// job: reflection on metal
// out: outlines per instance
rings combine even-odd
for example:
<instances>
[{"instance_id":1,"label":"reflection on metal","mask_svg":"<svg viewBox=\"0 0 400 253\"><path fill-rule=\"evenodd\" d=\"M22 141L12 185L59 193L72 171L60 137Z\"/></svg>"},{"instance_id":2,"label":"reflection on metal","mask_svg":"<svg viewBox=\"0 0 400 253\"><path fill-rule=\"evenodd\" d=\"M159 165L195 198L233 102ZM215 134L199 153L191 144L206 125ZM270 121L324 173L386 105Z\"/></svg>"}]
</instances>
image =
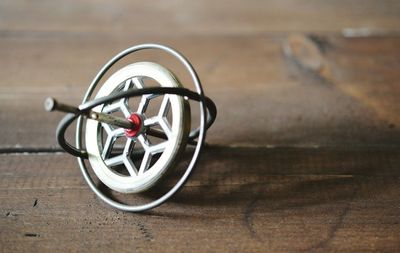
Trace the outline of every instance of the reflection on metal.
<instances>
[{"instance_id":1,"label":"reflection on metal","mask_svg":"<svg viewBox=\"0 0 400 253\"><path fill-rule=\"evenodd\" d=\"M192 172L197 162L199 154L204 143L205 133L215 120L216 114L216 108L212 100L205 96L199 78L190 63L179 53L171 48L157 44L145 44L132 47L122 52L109 61L101 70L91 84L80 106L74 107L60 103L50 97L45 103L46 110L50 111L57 110L68 113L60 123L57 129L57 138L61 147L71 154L78 157L78 161L85 180L98 197L110 205L121 210L136 212L147 210L155 207L165 202L182 187ZM126 204L112 199L99 189L90 175L86 164L83 160L87 159L96 177L111 190L122 193L136 193L146 191L156 184L166 172L172 170L188 143L196 146L189 165L176 184L164 194L145 204ZM185 89L172 72L157 63L149 62L138 62L125 66L111 75L98 90L97 94L91 99L101 79L114 64L129 54L145 49L154 49L161 50L177 58L188 71L196 88L196 92ZM200 117L200 127L190 132L191 122L190 106L187 99L199 101ZM76 147L68 143L64 137L66 129L77 118ZM154 104L158 106L156 115L149 114L149 107ZM132 97L140 97L139 102L131 101ZM152 86L146 84L146 80L152 80ZM155 100L159 100L159 104L155 104Z\"/></svg>"}]
</instances>

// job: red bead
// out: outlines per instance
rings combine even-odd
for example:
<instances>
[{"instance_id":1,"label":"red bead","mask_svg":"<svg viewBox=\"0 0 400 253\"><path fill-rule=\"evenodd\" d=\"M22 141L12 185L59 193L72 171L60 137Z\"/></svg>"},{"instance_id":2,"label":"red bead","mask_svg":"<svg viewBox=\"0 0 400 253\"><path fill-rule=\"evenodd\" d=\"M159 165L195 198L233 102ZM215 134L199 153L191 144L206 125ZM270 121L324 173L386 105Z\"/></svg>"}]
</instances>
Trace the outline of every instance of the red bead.
<instances>
[{"instance_id":1,"label":"red bead","mask_svg":"<svg viewBox=\"0 0 400 253\"><path fill-rule=\"evenodd\" d=\"M138 114L134 113L127 118L127 119L134 124L134 128L132 129L125 129L125 135L128 137L133 138L131 137L136 137L139 133L142 127L142 119Z\"/></svg>"}]
</instances>

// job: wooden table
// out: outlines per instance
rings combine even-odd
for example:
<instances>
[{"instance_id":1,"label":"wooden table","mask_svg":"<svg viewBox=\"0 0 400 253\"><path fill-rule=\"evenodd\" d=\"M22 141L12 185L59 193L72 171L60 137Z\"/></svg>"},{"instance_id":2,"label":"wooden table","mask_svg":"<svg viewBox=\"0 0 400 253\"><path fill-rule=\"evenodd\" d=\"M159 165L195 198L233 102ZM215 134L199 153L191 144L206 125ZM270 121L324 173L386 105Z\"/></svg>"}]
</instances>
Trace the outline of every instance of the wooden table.
<instances>
[{"instance_id":1,"label":"wooden table","mask_svg":"<svg viewBox=\"0 0 400 253\"><path fill-rule=\"evenodd\" d=\"M243 1L99 1L49 1L32 2L4 0L0 4L0 243L3 252L111 252L294 252L359 251L399 252L400 246L400 55L400 2L363 0L339 1L293 0ZM177 48L190 59L198 71L207 94L215 100L219 114L215 124L208 133L207 146L195 173L184 189L165 205L144 214L126 213L112 209L98 199L85 183L74 158L60 151L53 132L62 114L43 112L43 100L49 95L77 105L91 80L103 64L120 50L144 42L158 42ZM174 66L173 61L151 53L149 59Z\"/></svg>"}]
</instances>

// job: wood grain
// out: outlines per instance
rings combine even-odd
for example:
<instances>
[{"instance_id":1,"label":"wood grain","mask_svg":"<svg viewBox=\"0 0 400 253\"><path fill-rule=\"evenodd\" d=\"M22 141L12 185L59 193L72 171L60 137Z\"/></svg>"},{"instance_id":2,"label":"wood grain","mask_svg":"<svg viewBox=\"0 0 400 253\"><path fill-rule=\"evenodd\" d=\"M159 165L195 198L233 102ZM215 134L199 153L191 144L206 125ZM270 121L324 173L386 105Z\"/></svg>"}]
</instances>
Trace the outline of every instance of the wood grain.
<instances>
[{"instance_id":1,"label":"wood grain","mask_svg":"<svg viewBox=\"0 0 400 253\"><path fill-rule=\"evenodd\" d=\"M250 33L281 32L342 32L345 28L366 29L368 34L392 32L399 32L399 18L400 4L395 0L383 0L378 2L371 0L332 1L306 0L278 0L260 1L252 0L244 2L237 0L232 1L226 0L216 2L211 0L201 1L181 1L175 0L166 2L161 0L148 2L124 0L116 2L102 0L94 2L88 0L68 3L48 0L37 3L7 0L0 3L0 29L7 33L47 32L77 32L84 34L89 31L106 32L114 36L119 36L123 34L159 34L164 36L171 34L205 34L209 35L228 34L246 35ZM347 30L347 34L353 34Z\"/></svg>"},{"instance_id":2,"label":"wood grain","mask_svg":"<svg viewBox=\"0 0 400 253\"><path fill-rule=\"evenodd\" d=\"M400 2L395 0L345 0L189 1L139 1L135 0L103 1L20 1L2 0L0 8L0 252L301 252L400 252L399 190L400 144L400 36ZM197 169L182 191L164 205L143 214L135 214L116 211L99 200L84 182L75 159L61 152L54 135L55 128L63 114L43 112L43 100L50 95L77 106L91 80L104 63L119 51L134 44L154 42L170 45L185 54L195 66L202 80L206 93L217 103L219 115L215 124L208 133L207 143ZM117 67L140 60L156 61L172 69L189 89L190 79L176 62L162 54L147 52L128 59ZM112 197L132 201L147 200L168 189L176 179L172 175L147 194L123 196L109 191L100 184L100 188ZM179 167L184 167L190 154L190 147ZM194 120L199 113L193 109Z\"/></svg>"},{"instance_id":3,"label":"wood grain","mask_svg":"<svg viewBox=\"0 0 400 253\"><path fill-rule=\"evenodd\" d=\"M269 250L274 251L384 251L398 248L400 227L398 214L399 204L399 149L393 149L289 149L261 149L212 147L206 150L198 168L184 190L166 204L150 212L141 215L125 213L111 209L98 200L85 184L74 159L65 155L3 155L0 161L0 197L2 201L0 213L1 224L0 235L3 251L82 251L144 251L148 252L171 251L178 252L192 250L200 252L219 251L243 251L252 252Z\"/></svg>"},{"instance_id":4,"label":"wood grain","mask_svg":"<svg viewBox=\"0 0 400 253\"><path fill-rule=\"evenodd\" d=\"M398 86L399 74L400 41L398 37L347 39L336 36L310 35L313 45L318 46L329 73L318 73L303 66L299 60L303 55L292 57L285 54L283 49L291 35L274 37L256 36L243 38L226 36L167 38L161 41L180 49L191 59L198 70L208 95L214 99L218 107L219 115L214 127L209 133L208 140L211 144L249 146L286 146L395 145L400 144L399 124L400 106L397 102L400 95ZM126 44L129 39L118 41L103 38L66 39L63 43L50 39L29 39L21 40L11 37L0 39L2 61L0 65L2 80L0 86L1 106L0 117L3 127L3 133L0 137L0 147L55 147L54 130L62 114L48 114L43 109L44 97L53 96L71 104L78 104L92 78L103 63ZM186 83L190 82L184 72L169 60L163 61L160 56L144 55L144 58L162 62L176 70ZM193 109L194 119L198 114ZM31 126L28 132L25 125Z\"/></svg>"}]
</instances>

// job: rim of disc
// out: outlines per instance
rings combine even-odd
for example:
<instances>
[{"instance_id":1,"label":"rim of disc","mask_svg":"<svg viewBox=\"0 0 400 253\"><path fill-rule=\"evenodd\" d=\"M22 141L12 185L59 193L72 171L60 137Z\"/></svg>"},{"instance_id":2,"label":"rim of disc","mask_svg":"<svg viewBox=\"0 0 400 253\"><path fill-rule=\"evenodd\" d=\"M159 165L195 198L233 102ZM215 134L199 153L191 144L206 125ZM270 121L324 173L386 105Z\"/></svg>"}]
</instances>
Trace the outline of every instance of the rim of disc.
<instances>
[{"instance_id":1,"label":"rim of disc","mask_svg":"<svg viewBox=\"0 0 400 253\"><path fill-rule=\"evenodd\" d=\"M174 164L176 159L182 152L188 137L188 122L190 115L185 112L187 103L182 96L170 95L161 96L162 103L169 104L169 110L166 106L162 112L162 104L155 116L148 115L144 106L141 111L135 110L139 105L131 106L127 103L129 98L125 98L125 117L132 113L138 113L143 115L144 125L146 125L145 119L158 118L155 122L159 125L168 138L158 143L149 143L151 139L142 132L135 138L129 138L122 133L122 137L107 133L107 138L122 138L124 143L124 150L112 159L118 159L129 173L128 175L116 172L112 165L107 165L107 157L103 157L101 152L107 148L100 144L99 137L100 132L104 130L104 124L89 119L85 121L85 132L83 137L85 141L90 165L97 177L109 188L115 191L123 193L137 193L145 191L151 188L166 172ZM95 99L108 96L122 87L135 86L133 79L137 79L140 84L136 89L146 88L146 84L142 81L145 78L151 78L163 87L182 87L180 83L170 71L158 64L153 62L135 62L124 67L113 73L111 77L106 80L97 93ZM133 161L130 155L123 155L128 147L136 146L141 144L145 152L144 156L138 165L132 165L129 170L126 160ZM161 125L163 120L159 113L166 113L168 109L171 113L171 118L168 124L163 127ZM165 145L160 151L156 152L159 156L154 163L150 165L155 152L151 150L160 145ZM107 107L107 104L102 104L92 109L104 113L103 109ZM142 103L144 100L151 104L152 99L144 96L140 97ZM113 107L112 112L118 111L122 111L120 104L117 108ZM141 172L143 164L147 164L146 169ZM169 128L170 134L167 134L165 127ZM112 144L107 147L112 150ZM118 100L117 104L122 103Z\"/></svg>"}]
</instances>

